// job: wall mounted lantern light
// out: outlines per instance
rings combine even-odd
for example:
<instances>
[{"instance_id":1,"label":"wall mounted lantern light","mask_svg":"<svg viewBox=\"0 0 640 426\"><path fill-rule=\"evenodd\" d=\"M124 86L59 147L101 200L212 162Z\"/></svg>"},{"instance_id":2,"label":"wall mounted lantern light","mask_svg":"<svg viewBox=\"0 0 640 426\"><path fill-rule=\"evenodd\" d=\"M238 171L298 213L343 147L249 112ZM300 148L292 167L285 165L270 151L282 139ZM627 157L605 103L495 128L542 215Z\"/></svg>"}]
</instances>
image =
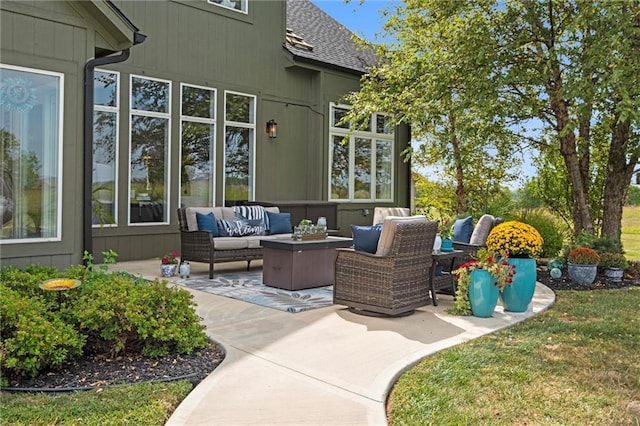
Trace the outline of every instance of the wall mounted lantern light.
<instances>
[{"instance_id":1,"label":"wall mounted lantern light","mask_svg":"<svg viewBox=\"0 0 640 426\"><path fill-rule=\"evenodd\" d=\"M266 132L269 138L276 138L277 136L277 123L274 119L270 119L266 124Z\"/></svg>"}]
</instances>

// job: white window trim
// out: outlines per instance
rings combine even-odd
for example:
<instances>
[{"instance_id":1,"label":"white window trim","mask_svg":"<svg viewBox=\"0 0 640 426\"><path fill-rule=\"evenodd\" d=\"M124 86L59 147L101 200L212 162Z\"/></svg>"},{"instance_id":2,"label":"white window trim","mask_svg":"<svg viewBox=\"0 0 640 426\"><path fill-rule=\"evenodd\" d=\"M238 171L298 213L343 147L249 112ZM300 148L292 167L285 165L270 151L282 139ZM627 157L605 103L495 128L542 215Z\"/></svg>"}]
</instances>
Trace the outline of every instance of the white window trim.
<instances>
[{"instance_id":1,"label":"white window trim","mask_svg":"<svg viewBox=\"0 0 640 426\"><path fill-rule=\"evenodd\" d=\"M223 179L222 186L223 190L222 199L222 205L225 205L226 185L226 141L227 127L239 127L252 129L252 139L250 142L251 150L249 158L250 179L249 184L249 192L248 197L250 202L255 200L255 190L256 166L255 162L256 154L256 122L257 96L245 93L225 90L224 93L224 110L223 114L224 122L223 136L224 140L223 147L223 157L224 161L223 168ZM250 123L231 121L227 121L226 100L228 94L240 95L246 97L253 98L253 109L250 114L250 118L254 120Z\"/></svg>"},{"instance_id":2,"label":"white window trim","mask_svg":"<svg viewBox=\"0 0 640 426\"><path fill-rule=\"evenodd\" d=\"M129 78L129 103L130 107L128 117L128 137L129 141L128 148L128 182L127 180L128 203L131 203L131 146L132 116L136 115L157 118L165 118L168 120L167 135L168 139L167 144L167 150L166 191L166 204L165 208L166 214L166 221L160 222L147 222L131 223L131 208L127 208L127 226L148 226L169 225L170 221L171 195L171 126L171 110L172 104L171 100L172 88L172 81L140 75L131 74ZM168 83L168 112L164 113L134 109L130 106L133 104L132 99L133 78L157 81L161 82Z\"/></svg>"},{"instance_id":3,"label":"white window trim","mask_svg":"<svg viewBox=\"0 0 640 426\"><path fill-rule=\"evenodd\" d=\"M207 3L215 6L219 7L239 13L246 14L244 15L248 14L249 4L249 0L235 0L237 1L241 1L241 5L243 5L244 7L241 6L241 9L236 9L225 5L221 3L219 3L209 0L207 0Z\"/></svg>"},{"instance_id":4,"label":"white window trim","mask_svg":"<svg viewBox=\"0 0 640 426\"><path fill-rule=\"evenodd\" d=\"M327 183L328 199L331 201L361 203L382 202L392 202L394 198L395 162L392 157L395 150L395 133L376 133L376 115L387 115L383 113L375 113L370 115L370 131L355 130L351 130L347 128L334 127L335 117L334 113L336 108L343 109L351 109L351 106L344 104L338 104L331 102L329 106L330 110L329 135L329 165ZM333 142L334 136L344 137L348 137L349 159L348 174L349 178L348 189L348 198L331 198L332 188L331 173L333 165ZM355 138L362 138L371 140L371 191L370 189L371 197L367 199L355 199L355 178L354 174L355 166ZM391 198L376 198L377 178L376 168L377 158L377 141L383 141L390 142L390 147L392 155L391 165Z\"/></svg>"},{"instance_id":5,"label":"white window trim","mask_svg":"<svg viewBox=\"0 0 640 426\"><path fill-rule=\"evenodd\" d=\"M216 194L216 176L217 174L215 168L216 163L217 133L217 89L209 87L190 84L182 83L180 85L180 148L180 163L182 160L182 122L193 122L214 125L214 131L211 149L212 149L211 156L212 190L211 198L213 206L215 206ZM183 108L182 95L184 87L189 87L212 91L214 96L213 103L214 107L213 114L213 118L208 119L200 117L188 116L183 114ZM182 167L179 167L179 183L182 183ZM179 194L179 204L181 207L182 193L180 189Z\"/></svg>"},{"instance_id":6,"label":"white window trim","mask_svg":"<svg viewBox=\"0 0 640 426\"><path fill-rule=\"evenodd\" d=\"M63 162L64 155L63 150L63 145L64 104L64 95L65 89L64 74L56 72L36 69L32 68L0 64L2 68L31 73L57 77L59 78L58 121L58 148L57 146L58 156L57 162L58 172L56 182L57 186L56 233L56 237L32 238L19 238L0 240L0 245L7 244L21 244L51 242L58 242L62 240L62 222Z\"/></svg>"},{"instance_id":7,"label":"white window trim","mask_svg":"<svg viewBox=\"0 0 640 426\"><path fill-rule=\"evenodd\" d=\"M114 193L114 224L92 224L93 228L118 227L119 208L118 200L119 188L119 152L120 140L119 136L120 130L120 90L121 86L120 77L120 72L109 70L96 68L95 71L115 74L117 87L116 92L116 106L114 107L95 104L95 99L94 102L94 112L98 111L115 113L116 117L115 138L115 162L114 166L115 170Z\"/></svg>"}]
</instances>

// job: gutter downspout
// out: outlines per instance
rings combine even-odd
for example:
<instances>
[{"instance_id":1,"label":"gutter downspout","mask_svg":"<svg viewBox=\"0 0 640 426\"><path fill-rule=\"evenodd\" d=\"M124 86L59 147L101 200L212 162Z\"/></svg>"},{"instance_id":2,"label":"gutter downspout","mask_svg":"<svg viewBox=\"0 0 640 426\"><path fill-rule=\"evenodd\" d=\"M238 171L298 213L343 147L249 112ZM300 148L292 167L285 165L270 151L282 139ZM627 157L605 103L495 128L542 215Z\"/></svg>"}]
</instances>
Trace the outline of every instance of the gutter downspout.
<instances>
[{"instance_id":1,"label":"gutter downspout","mask_svg":"<svg viewBox=\"0 0 640 426\"><path fill-rule=\"evenodd\" d=\"M130 57L130 48L127 48L117 55L112 55L91 59L85 64L84 75L84 156L83 174L84 176L83 199L83 252L87 252L92 254L93 249L92 238L92 207L93 173L93 126L94 104L94 68L105 65L124 62ZM135 33L134 38L134 45L142 43L146 38L145 34Z\"/></svg>"}]
</instances>

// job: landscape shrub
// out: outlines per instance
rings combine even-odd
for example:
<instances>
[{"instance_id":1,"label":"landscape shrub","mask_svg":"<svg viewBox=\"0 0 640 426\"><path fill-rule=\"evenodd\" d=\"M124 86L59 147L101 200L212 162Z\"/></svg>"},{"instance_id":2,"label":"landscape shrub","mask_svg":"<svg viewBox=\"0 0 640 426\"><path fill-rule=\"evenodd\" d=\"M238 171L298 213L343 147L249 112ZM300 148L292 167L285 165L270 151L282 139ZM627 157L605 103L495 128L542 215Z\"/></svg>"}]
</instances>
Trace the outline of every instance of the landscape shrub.
<instances>
[{"instance_id":1,"label":"landscape shrub","mask_svg":"<svg viewBox=\"0 0 640 426\"><path fill-rule=\"evenodd\" d=\"M50 310L49 306L43 301L36 297L20 294L18 290L12 289L0 283L0 310L1 314L0 325L1 336L0 347L0 364L3 379L7 376L35 376L43 369L62 365L67 359L81 354L86 339L76 331L73 326L65 323L56 312Z\"/></svg>"},{"instance_id":2,"label":"landscape shrub","mask_svg":"<svg viewBox=\"0 0 640 426\"><path fill-rule=\"evenodd\" d=\"M151 282L124 272L111 273L75 266L61 272L52 267L31 266L21 270L13 267L0 268L0 359L1 377L14 376L35 376L46 368L58 366L72 357L93 354L141 353L148 356L163 356L171 352L188 353L206 346L209 342L199 318L195 312L191 294L185 290L168 286L164 280ZM71 291L63 292L59 306L56 292L45 291L39 288L40 282L55 277L81 278L82 284Z\"/></svg>"},{"instance_id":3,"label":"landscape shrub","mask_svg":"<svg viewBox=\"0 0 640 426\"><path fill-rule=\"evenodd\" d=\"M557 256L561 251L563 247L565 238L566 228L550 214L538 209L534 210L526 210L518 213L517 219L536 228L543 238L543 244L541 257L550 258Z\"/></svg>"}]
</instances>

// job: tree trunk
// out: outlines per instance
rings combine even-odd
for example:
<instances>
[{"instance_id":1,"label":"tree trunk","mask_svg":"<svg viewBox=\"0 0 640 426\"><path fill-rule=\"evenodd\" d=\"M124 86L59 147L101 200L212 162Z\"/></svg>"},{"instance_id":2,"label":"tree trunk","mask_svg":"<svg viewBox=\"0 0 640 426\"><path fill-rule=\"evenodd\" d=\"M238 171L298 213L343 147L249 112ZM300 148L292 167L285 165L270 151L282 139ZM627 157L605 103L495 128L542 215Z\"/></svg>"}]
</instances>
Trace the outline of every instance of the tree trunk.
<instances>
[{"instance_id":1,"label":"tree trunk","mask_svg":"<svg viewBox=\"0 0 640 426\"><path fill-rule=\"evenodd\" d=\"M630 126L629 122L622 123L618 121L618 117L616 115L615 123L612 127L611 141L607 164L607 176L603 196L603 210L602 235L612 237L619 241L621 236L621 225L623 208L635 166L638 162L638 155L630 156L628 164L624 148L630 136Z\"/></svg>"},{"instance_id":2,"label":"tree trunk","mask_svg":"<svg viewBox=\"0 0 640 426\"><path fill-rule=\"evenodd\" d=\"M464 171L462 163L461 153L458 139L455 114L451 111L448 118L449 122L449 133L451 137L451 143L453 151L456 175L456 213L461 214L465 212L466 207L464 181Z\"/></svg>"}]
</instances>

